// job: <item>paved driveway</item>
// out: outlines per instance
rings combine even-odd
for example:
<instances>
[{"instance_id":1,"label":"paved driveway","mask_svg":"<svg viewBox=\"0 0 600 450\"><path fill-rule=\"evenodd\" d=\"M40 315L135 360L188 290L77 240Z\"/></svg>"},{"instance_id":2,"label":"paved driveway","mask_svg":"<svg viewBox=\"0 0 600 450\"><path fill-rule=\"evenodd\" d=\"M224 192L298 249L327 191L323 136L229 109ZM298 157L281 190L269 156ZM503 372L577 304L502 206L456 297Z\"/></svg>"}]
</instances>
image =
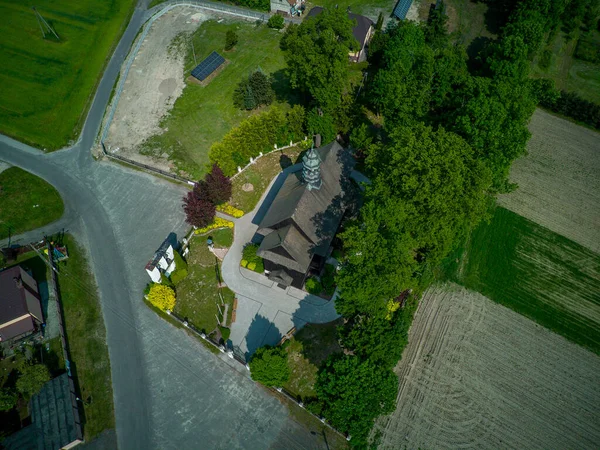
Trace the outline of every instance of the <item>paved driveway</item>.
<instances>
[{"instance_id":1,"label":"paved driveway","mask_svg":"<svg viewBox=\"0 0 600 450\"><path fill-rule=\"evenodd\" d=\"M264 276L240 267L243 247L253 239L259 223L282 184L287 174L302 169L300 164L288 168L274 179L254 210L241 218L235 219L234 242L224 259L222 265L222 274L224 282L237 294L238 302L236 321L232 326L230 340L248 359L260 345L276 345L283 336L294 327L298 330L307 323L328 323L340 317L335 308L335 300L328 301L294 288L282 289ZM222 216L230 220L230 217Z\"/></svg>"},{"instance_id":2,"label":"paved driveway","mask_svg":"<svg viewBox=\"0 0 600 450\"><path fill-rule=\"evenodd\" d=\"M53 184L65 201L65 215L56 223L13 239L24 242L66 228L86 247L97 280L106 328L114 393L117 439L120 449L203 449L326 448L320 435L313 434L290 418L287 408L249 379L247 375L236 371L209 352L198 342L165 322L145 307L141 300L143 288L149 280L143 266L169 232L175 232L180 238L185 228L180 202L185 188L120 166L92 160L90 150L99 128L101 119L121 64L144 18L146 1L139 4L102 78L79 141L73 147L47 155L4 136L0 136L0 159L29 171Z\"/></svg>"}]
</instances>

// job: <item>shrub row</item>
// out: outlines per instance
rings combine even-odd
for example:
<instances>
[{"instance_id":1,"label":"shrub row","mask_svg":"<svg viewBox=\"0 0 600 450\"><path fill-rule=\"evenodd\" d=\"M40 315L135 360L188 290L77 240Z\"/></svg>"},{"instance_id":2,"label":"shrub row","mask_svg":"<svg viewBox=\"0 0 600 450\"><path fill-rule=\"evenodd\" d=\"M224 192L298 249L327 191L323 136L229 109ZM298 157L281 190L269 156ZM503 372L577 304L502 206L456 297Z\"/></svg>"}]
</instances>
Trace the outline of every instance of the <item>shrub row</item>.
<instances>
[{"instance_id":1,"label":"shrub row","mask_svg":"<svg viewBox=\"0 0 600 450\"><path fill-rule=\"evenodd\" d=\"M231 216L235 218L239 218L243 216L244 212L227 203L216 206L216 210L218 211Z\"/></svg>"},{"instance_id":2,"label":"shrub row","mask_svg":"<svg viewBox=\"0 0 600 450\"><path fill-rule=\"evenodd\" d=\"M263 113L249 117L241 122L239 126L229 131L221 141L212 145L209 152L210 162L218 165L228 177L236 173L238 167L243 167L249 162L250 158L255 158L262 152L267 152L273 149L275 144L279 146L284 145L292 140L297 140L301 138L303 133L304 109L300 106L295 106L287 114L277 107L273 107Z\"/></svg>"},{"instance_id":3,"label":"shrub row","mask_svg":"<svg viewBox=\"0 0 600 450\"><path fill-rule=\"evenodd\" d=\"M212 223L205 227L196 229L194 233L197 234L203 234L209 231L221 228L234 228L234 223L225 219L220 218L216 217Z\"/></svg>"}]
</instances>

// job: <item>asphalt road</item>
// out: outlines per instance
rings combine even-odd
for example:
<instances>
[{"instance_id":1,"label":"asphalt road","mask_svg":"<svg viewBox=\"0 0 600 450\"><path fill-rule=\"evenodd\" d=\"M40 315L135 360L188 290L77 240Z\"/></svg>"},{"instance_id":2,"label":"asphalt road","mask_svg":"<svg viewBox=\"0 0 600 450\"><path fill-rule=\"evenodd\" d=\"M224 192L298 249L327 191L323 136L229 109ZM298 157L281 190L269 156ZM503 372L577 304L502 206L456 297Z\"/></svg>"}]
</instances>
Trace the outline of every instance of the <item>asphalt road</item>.
<instances>
[{"instance_id":1,"label":"asphalt road","mask_svg":"<svg viewBox=\"0 0 600 450\"><path fill-rule=\"evenodd\" d=\"M290 418L287 408L244 375L234 370L181 330L169 325L145 307L141 300L143 288L149 280L143 266L169 232L175 232L180 239L186 227L180 204L185 188L115 164L94 161L90 152L119 69L144 19L147 0L142 0L138 6L102 78L79 140L70 148L47 154L0 135L0 159L26 170L46 180L56 188L65 201L65 215L57 223L15 238L15 240L41 237L44 232L66 228L86 247L99 289L111 363L117 437L120 449L275 448L326 448L320 433L311 432Z\"/></svg>"}]
</instances>

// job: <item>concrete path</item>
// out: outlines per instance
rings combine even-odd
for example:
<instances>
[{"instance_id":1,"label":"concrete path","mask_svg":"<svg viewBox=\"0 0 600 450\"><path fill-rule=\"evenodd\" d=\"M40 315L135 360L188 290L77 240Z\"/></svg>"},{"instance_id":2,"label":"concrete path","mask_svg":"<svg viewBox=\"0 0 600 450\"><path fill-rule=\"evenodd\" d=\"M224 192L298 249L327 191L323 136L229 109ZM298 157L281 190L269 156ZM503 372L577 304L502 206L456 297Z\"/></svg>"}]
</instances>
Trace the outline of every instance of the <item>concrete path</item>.
<instances>
[{"instance_id":1,"label":"concrete path","mask_svg":"<svg viewBox=\"0 0 600 450\"><path fill-rule=\"evenodd\" d=\"M97 135L105 108L121 65L145 19L147 0L141 0L103 75L79 139L73 147L46 154L0 134L0 160L27 170L52 184L63 197L66 212L58 222L13 238L13 242L24 242L65 229L74 235L86 250L99 288L102 311L106 327L114 396L117 440L119 449L206 449L327 448L320 434L312 434L289 417L287 408L249 379L247 375L232 368L183 331L168 324L147 308L141 300L143 289L149 280L143 268L162 241L172 231L181 239L186 228L180 201L187 188L117 165L93 160L90 151Z\"/></svg>"},{"instance_id":2,"label":"concrete path","mask_svg":"<svg viewBox=\"0 0 600 450\"><path fill-rule=\"evenodd\" d=\"M233 345L248 357L261 345L274 345L293 327L299 329L307 323L328 323L340 317L335 308L335 298L329 301L294 288L281 289L264 275L255 273L240 266L244 246L251 242L258 228L258 224L276 195L287 174L300 170L302 165L296 165L286 169L273 180L263 195L255 210L234 221L234 241L222 263L222 276L227 286L237 294L238 302L236 322L232 325L230 339ZM229 216L222 216L230 220Z\"/></svg>"}]
</instances>

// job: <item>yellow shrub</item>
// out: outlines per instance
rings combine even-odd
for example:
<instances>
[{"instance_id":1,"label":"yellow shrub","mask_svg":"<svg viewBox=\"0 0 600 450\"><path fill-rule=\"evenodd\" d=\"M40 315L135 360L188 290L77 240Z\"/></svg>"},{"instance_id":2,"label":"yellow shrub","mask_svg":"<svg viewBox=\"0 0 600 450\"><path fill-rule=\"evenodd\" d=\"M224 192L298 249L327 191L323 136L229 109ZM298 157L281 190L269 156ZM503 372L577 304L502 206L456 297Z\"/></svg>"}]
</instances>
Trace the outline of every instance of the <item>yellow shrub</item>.
<instances>
[{"instance_id":1,"label":"yellow shrub","mask_svg":"<svg viewBox=\"0 0 600 450\"><path fill-rule=\"evenodd\" d=\"M209 231L220 228L232 228L234 227L234 223L230 221L217 217L216 217L214 221L206 227L197 229L195 230L195 234L203 234Z\"/></svg>"},{"instance_id":2,"label":"yellow shrub","mask_svg":"<svg viewBox=\"0 0 600 450\"><path fill-rule=\"evenodd\" d=\"M239 218L243 216L244 212L227 203L216 206L216 210L229 215L235 218Z\"/></svg>"},{"instance_id":3,"label":"yellow shrub","mask_svg":"<svg viewBox=\"0 0 600 450\"><path fill-rule=\"evenodd\" d=\"M387 313L386 318L387 320L391 320L394 312L398 310L400 307L400 303L397 302L392 299L390 299L387 303L386 308L387 306Z\"/></svg>"},{"instance_id":4,"label":"yellow shrub","mask_svg":"<svg viewBox=\"0 0 600 450\"><path fill-rule=\"evenodd\" d=\"M255 262L251 262L247 264L247 268L250 270L254 271L256 268L256 264Z\"/></svg>"},{"instance_id":5,"label":"yellow shrub","mask_svg":"<svg viewBox=\"0 0 600 450\"><path fill-rule=\"evenodd\" d=\"M150 289L148 296L148 301L155 306L160 309L164 311L169 310L173 310L176 302L176 298L175 293L171 287L161 284L153 284Z\"/></svg>"},{"instance_id":6,"label":"yellow shrub","mask_svg":"<svg viewBox=\"0 0 600 450\"><path fill-rule=\"evenodd\" d=\"M243 268L244 266L244 268L248 265L248 261L243 259L242 259L240 263Z\"/></svg>"}]
</instances>

